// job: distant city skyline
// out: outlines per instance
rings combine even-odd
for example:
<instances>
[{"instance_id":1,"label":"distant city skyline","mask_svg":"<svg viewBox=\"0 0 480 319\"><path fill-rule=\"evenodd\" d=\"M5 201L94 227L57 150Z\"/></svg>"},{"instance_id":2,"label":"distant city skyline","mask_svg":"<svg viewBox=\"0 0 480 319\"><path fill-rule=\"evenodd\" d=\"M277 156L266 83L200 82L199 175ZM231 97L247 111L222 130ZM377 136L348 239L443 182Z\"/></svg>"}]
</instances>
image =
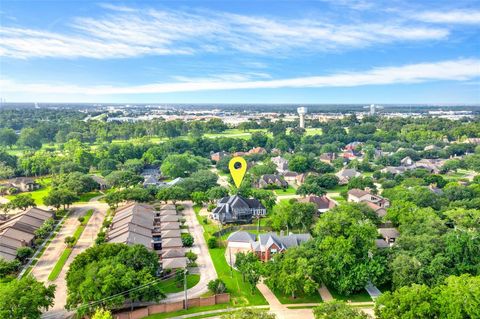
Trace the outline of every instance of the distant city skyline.
<instances>
[{"instance_id":1,"label":"distant city skyline","mask_svg":"<svg viewBox=\"0 0 480 319\"><path fill-rule=\"evenodd\" d=\"M136 1L99 2L93 1L7 1L0 7L0 98L8 102L162 103L241 103L350 104L480 104L480 1L475 1L374 1L355 0L281 1L170 1L166 2Z\"/></svg>"}]
</instances>

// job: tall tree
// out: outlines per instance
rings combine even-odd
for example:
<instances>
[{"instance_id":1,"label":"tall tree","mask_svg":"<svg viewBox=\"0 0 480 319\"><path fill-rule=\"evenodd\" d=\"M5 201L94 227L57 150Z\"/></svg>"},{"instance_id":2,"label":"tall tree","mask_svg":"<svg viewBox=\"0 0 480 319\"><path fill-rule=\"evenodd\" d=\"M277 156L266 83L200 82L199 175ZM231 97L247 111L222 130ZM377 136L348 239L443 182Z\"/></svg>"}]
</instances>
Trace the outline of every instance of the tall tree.
<instances>
[{"instance_id":1,"label":"tall tree","mask_svg":"<svg viewBox=\"0 0 480 319\"><path fill-rule=\"evenodd\" d=\"M42 283L37 281L33 276L29 276L19 279L15 279L7 283L0 284L0 317L3 318L20 319L29 318L33 319L40 318L43 310L48 310L54 303L55 285L46 286Z\"/></svg>"}]
</instances>

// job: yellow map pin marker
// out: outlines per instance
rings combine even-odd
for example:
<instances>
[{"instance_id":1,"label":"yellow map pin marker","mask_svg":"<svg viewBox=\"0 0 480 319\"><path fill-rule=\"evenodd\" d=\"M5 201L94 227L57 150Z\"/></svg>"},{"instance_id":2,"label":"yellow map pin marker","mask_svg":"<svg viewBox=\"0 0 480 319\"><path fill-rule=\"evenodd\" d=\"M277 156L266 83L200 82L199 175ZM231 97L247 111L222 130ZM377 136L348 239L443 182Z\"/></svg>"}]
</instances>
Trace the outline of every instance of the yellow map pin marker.
<instances>
[{"instance_id":1,"label":"yellow map pin marker","mask_svg":"<svg viewBox=\"0 0 480 319\"><path fill-rule=\"evenodd\" d=\"M239 188L244 177L247 169L247 164L244 158L237 156L231 159L229 163L229 169L232 177L237 188Z\"/></svg>"}]
</instances>

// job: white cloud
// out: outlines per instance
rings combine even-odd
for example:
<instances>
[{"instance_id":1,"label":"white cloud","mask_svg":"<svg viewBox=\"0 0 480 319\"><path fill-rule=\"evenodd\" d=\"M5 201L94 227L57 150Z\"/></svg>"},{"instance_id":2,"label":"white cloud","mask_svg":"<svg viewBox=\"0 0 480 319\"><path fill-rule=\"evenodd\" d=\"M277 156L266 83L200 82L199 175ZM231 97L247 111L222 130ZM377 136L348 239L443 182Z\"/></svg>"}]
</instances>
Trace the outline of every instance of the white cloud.
<instances>
[{"instance_id":1,"label":"white cloud","mask_svg":"<svg viewBox=\"0 0 480 319\"><path fill-rule=\"evenodd\" d=\"M480 24L480 10L447 10L443 11L431 11L421 12L412 16L421 21L429 22L434 23L459 24Z\"/></svg>"},{"instance_id":2,"label":"white cloud","mask_svg":"<svg viewBox=\"0 0 480 319\"><path fill-rule=\"evenodd\" d=\"M250 16L213 11L182 11L143 9L136 9L102 3L102 7L108 10L106 14L98 18L86 17L75 17L62 33L17 27L0 27L0 54L13 58L52 57L70 58L83 57L99 59L118 58L152 55L192 54L198 52L221 52L236 51L259 54L292 53L310 51L327 51L366 47L381 43L436 40L446 38L450 32L444 28L423 26L406 22L383 20L379 23L371 22L338 22L332 23L322 22L322 16L308 19L284 19L256 16Z\"/></svg>"},{"instance_id":3,"label":"white cloud","mask_svg":"<svg viewBox=\"0 0 480 319\"><path fill-rule=\"evenodd\" d=\"M74 94L89 95L120 95L153 94L217 90L254 89L299 88L348 87L375 85L403 84L445 80L458 81L464 81L476 79L480 76L480 59L461 59L429 63L412 64L400 66L381 67L363 71L337 73L328 75L269 80L261 79L252 80L250 76L246 77L238 76L204 78L187 80L180 78L182 81L170 83L156 83L133 86L85 86L58 84L20 83L10 80L0 80L0 91L7 92L20 92L40 94L57 94L70 95Z\"/></svg>"}]
</instances>

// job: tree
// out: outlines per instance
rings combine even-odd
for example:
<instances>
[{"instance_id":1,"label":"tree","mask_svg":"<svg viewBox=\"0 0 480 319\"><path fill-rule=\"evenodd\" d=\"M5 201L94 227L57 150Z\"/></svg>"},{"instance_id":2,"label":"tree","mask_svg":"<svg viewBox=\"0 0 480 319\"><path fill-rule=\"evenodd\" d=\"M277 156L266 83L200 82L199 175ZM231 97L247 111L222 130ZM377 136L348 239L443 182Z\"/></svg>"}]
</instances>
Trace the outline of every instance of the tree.
<instances>
[{"instance_id":1,"label":"tree","mask_svg":"<svg viewBox=\"0 0 480 319\"><path fill-rule=\"evenodd\" d=\"M0 129L0 145L7 147L11 147L17 142L18 138L18 137L14 130L9 128L2 128L4 129Z\"/></svg>"},{"instance_id":2,"label":"tree","mask_svg":"<svg viewBox=\"0 0 480 319\"><path fill-rule=\"evenodd\" d=\"M71 236L68 236L64 238L65 245L66 243L68 247L73 247L76 241L75 237Z\"/></svg>"},{"instance_id":3,"label":"tree","mask_svg":"<svg viewBox=\"0 0 480 319\"><path fill-rule=\"evenodd\" d=\"M289 161L288 166L289 170L292 171L300 173L304 173L305 172L310 168L310 164L309 159L304 156L300 155L296 155Z\"/></svg>"},{"instance_id":4,"label":"tree","mask_svg":"<svg viewBox=\"0 0 480 319\"><path fill-rule=\"evenodd\" d=\"M232 312L233 313L223 315L221 318L224 319L275 319L277 318L275 314L268 313L266 310L254 309L245 308L241 308L240 310Z\"/></svg>"},{"instance_id":5,"label":"tree","mask_svg":"<svg viewBox=\"0 0 480 319\"><path fill-rule=\"evenodd\" d=\"M206 193L204 192L194 192L191 194L192 200L196 205L204 205L202 204L208 201L208 197Z\"/></svg>"},{"instance_id":6,"label":"tree","mask_svg":"<svg viewBox=\"0 0 480 319\"><path fill-rule=\"evenodd\" d=\"M42 145L41 138L37 131L35 129L31 128L25 128L21 130L19 138L17 142L20 145L29 148L36 149L40 149Z\"/></svg>"},{"instance_id":7,"label":"tree","mask_svg":"<svg viewBox=\"0 0 480 319\"><path fill-rule=\"evenodd\" d=\"M368 315L354 308L342 301L336 300L323 303L313 309L314 317L316 319L366 319L370 318Z\"/></svg>"},{"instance_id":8,"label":"tree","mask_svg":"<svg viewBox=\"0 0 480 319\"><path fill-rule=\"evenodd\" d=\"M76 201L78 200L78 196L73 192L67 189L52 189L46 197L44 197L44 201L45 205L54 207L58 210L62 205L65 210L67 208Z\"/></svg>"},{"instance_id":9,"label":"tree","mask_svg":"<svg viewBox=\"0 0 480 319\"><path fill-rule=\"evenodd\" d=\"M108 193L105 197L105 200L111 209L115 210L117 209L120 202L124 201L123 194L120 192L110 192L112 193Z\"/></svg>"},{"instance_id":10,"label":"tree","mask_svg":"<svg viewBox=\"0 0 480 319\"><path fill-rule=\"evenodd\" d=\"M37 281L32 275L20 279L16 279L4 284L0 284L0 312L0 318L22 319L27 318L32 319L41 318L42 310L48 310L54 303L55 285L46 286L42 283Z\"/></svg>"},{"instance_id":11,"label":"tree","mask_svg":"<svg viewBox=\"0 0 480 319\"><path fill-rule=\"evenodd\" d=\"M13 275L20 269L21 265L20 261L16 259L9 261L5 260L4 258L0 258L0 279L4 279L6 277L10 275Z\"/></svg>"},{"instance_id":12,"label":"tree","mask_svg":"<svg viewBox=\"0 0 480 319\"><path fill-rule=\"evenodd\" d=\"M276 202L276 197L274 193L272 191L260 189L252 189L251 194L251 196L259 200L267 209L267 210L271 210L275 204Z\"/></svg>"},{"instance_id":13,"label":"tree","mask_svg":"<svg viewBox=\"0 0 480 319\"><path fill-rule=\"evenodd\" d=\"M226 292L226 286L224 282L220 279L217 278L217 279L209 281L207 286L210 292L211 292L214 294L221 294Z\"/></svg>"},{"instance_id":14,"label":"tree","mask_svg":"<svg viewBox=\"0 0 480 319\"><path fill-rule=\"evenodd\" d=\"M175 273L174 281L175 281L177 287L183 287L184 285L184 279L186 270L184 269L177 269Z\"/></svg>"},{"instance_id":15,"label":"tree","mask_svg":"<svg viewBox=\"0 0 480 319\"><path fill-rule=\"evenodd\" d=\"M326 194L326 190L322 188L316 184L304 183L297 188L296 193L297 195L306 196L311 195L322 196Z\"/></svg>"},{"instance_id":16,"label":"tree","mask_svg":"<svg viewBox=\"0 0 480 319\"><path fill-rule=\"evenodd\" d=\"M291 218L291 225L296 228L301 228L305 230L309 230L313 223L315 214L316 214L317 210L315 205L311 203L294 202L291 207L292 211Z\"/></svg>"},{"instance_id":17,"label":"tree","mask_svg":"<svg viewBox=\"0 0 480 319\"><path fill-rule=\"evenodd\" d=\"M171 154L166 157L161 166L161 170L164 175L174 178L179 177L186 177L200 169L208 167L210 161L202 157L188 154Z\"/></svg>"},{"instance_id":18,"label":"tree","mask_svg":"<svg viewBox=\"0 0 480 319\"><path fill-rule=\"evenodd\" d=\"M319 160L316 160L313 164L313 170L317 172L322 174L329 173L333 173L334 171L334 167L327 163L323 162Z\"/></svg>"},{"instance_id":19,"label":"tree","mask_svg":"<svg viewBox=\"0 0 480 319\"><path fill-rule=\"evenodd\" d=\"M214 202L214 201L222 198L228 196L228 190L225 188L221 186L216 186L218 187L214 187L208 190L206 194L210 202Z\"/></svg>"},{"instance_id":20,"label":"tree","mask_svg":"<svg viewBox=\"0 0 480 319\"><path fill-rule=\"evenodd\" d=\"M143 181L143 177L138 175L133 172L129 171L114 171L105 177L108 184L113 186L116 187L128 187L136 185Z\"/></svg>"},{"instance_id":21,"label":"tree","mask_svg":"<svg viewBox=\"0 0 480 319\"><path fill-rule=\"evenodd\" d=\"M192 247L194 243L194 239L192 235L188 233L185 233L181 235L181 237L182 243L184 247Z\"/></svg>"},{"instance_id":22,"label":"tree","mask_svg":"<svg viewBox=\"0 0 480 319\"><path fill-rule=\"evenodd\" d=\"M16 257L23 263L29 258L32 256L33 256L34 251L33 250L31 247L21 247L17 249L16 253Z\"/></svg>"},{"instance_id":23,"label":"tree","mask_svg":"<svg viewBox=\"0 0 480 319\"><path fill-rule=\"evenodd\" d=\"M174 205L178 201L184 200L188 199L188 194L185 190L185 189L179 186L172 186L170 187L166 187L159 190L156 196L159 200L167 202L170 200Z\"/></svg>"},{"instance_id":24,"label":"tree","mask_svg":"<svg viewBox=\"0 0 480 319\"><path fill-rule=\"evenodd\" d=\"M195 264L198 257L197 254L196 254L190 250L191 251L189 251L185 253L185 257L187 258L188 262L189 265L194 265Z\"/></svg>"},{"instance_id":25,"label":"tree","mask_svg":"<svg viewBox=\"0 0 480 319\"><path fill-rule=\"evenodd\" d=\"M0 162L0 179L7 179L13 177L15 174L15 169L7 165L3 162Z\"/></svg>"},{"instance_id":26,"label":"tree","mask_svg":"<svg viewBox=\"0 0 480 319\"><path fill-rule=\"evenodd\" d=\"M110 311L100 308L96 310L92 317L92 319L113 319L113 317Z\"/></svg>"},{"instance_id":27,"label":"tree","mask_svg":"<svg viewBox=\"0 0 480 319\"><path fill-rule=\"evenodd\" d=\"M18 195L13 199L9 202L10 207L14 209L18 209L25 210L29 207L36 207L36 204L31 194L22 194Z\"/></svg>"},{"instance_id":28,"label":"tree","mask_svg":"<svg viewBox=\"0 0 480 319\"><path fill-rule=\"evenodd\" d=\"M67 288L67 299L66 308L70 310L75 309L79 315L90 314L98 307L107 308L123 305L127 301L133 302L140 301L157 301L165 297L160 284L156 283L159 265L156 253L150 251L142 245L131 245L107 243L93 246L76 256L70 266L66 276ZM84 307L76 308L80 305L88 305ZM146 287L139 290L138 287Z\"/></svg>"}]
</instances>

